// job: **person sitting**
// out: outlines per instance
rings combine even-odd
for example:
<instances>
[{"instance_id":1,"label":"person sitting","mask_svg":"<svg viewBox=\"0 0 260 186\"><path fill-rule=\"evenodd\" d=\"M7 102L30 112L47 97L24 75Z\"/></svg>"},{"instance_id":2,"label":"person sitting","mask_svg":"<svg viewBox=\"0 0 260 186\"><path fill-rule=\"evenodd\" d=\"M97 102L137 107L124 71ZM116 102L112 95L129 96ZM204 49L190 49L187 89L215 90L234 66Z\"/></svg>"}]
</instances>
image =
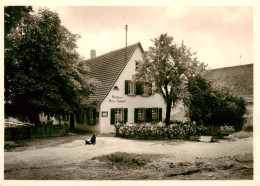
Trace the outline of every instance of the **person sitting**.
<instances>
[{"instance_id":1,"label":"person sitting","mask_svg":"<svg viewBox=\"0 0 260 186\"><path fill-rule=\"evenodd\" d=\"M86 140L85 141L85 145L90 144L91 144L95 145L96 143L96 133L94 133L90 141Z\"/></svg>"}]
</instances>

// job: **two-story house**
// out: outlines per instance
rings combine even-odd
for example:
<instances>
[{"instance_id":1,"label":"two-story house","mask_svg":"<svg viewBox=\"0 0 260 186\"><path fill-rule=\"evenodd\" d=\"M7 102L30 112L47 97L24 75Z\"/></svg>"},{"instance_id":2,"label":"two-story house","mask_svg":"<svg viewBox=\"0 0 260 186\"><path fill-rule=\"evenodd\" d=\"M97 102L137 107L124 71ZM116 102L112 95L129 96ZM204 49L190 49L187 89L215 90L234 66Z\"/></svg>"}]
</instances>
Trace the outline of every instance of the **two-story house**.
<instances>
[{"instance_id":1,"label":"two-story house","mask_svg":"<svg viewBox=\"0 0 260 186\"><path fill-rule=\"evenodd\" d=\"M131 123L154 122L158 122L162 121L165 114L166 105L161 95L157 94L152 94L151 84L147 83L140 83L135 80L135 74L138 73L139 64L137 61L142 59L143 49L140 43L134 44L96 57L94 49L91 52L91 58L85 61L90 68L90 75L98 80L100 84L94 94L90 96L89 103L90 103L90 107L86 109L86 112L74 114L74 118L71 118L71 128L75 128L92 132L103 133L111 133L115 131L114 123Z\"/></svg>"}]
</instances>

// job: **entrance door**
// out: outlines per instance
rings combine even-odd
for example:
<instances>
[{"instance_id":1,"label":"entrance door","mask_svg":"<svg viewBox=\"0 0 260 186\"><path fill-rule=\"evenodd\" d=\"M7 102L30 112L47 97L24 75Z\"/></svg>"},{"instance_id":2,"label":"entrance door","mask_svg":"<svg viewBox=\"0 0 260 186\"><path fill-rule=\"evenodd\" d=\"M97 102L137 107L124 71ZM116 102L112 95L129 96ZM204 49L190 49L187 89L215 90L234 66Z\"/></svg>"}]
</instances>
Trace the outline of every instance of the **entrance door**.
<instances>
[{"instance_id":1,"label":"entrance door","mask_svg":"<svg viewBox=\"0 0 260 186\"><path fill-rule=\"evenodd\" d=\"M71 114L70 115L70 131L74 130L74 113L73 113Z\"/></svg>"}]
</instances>

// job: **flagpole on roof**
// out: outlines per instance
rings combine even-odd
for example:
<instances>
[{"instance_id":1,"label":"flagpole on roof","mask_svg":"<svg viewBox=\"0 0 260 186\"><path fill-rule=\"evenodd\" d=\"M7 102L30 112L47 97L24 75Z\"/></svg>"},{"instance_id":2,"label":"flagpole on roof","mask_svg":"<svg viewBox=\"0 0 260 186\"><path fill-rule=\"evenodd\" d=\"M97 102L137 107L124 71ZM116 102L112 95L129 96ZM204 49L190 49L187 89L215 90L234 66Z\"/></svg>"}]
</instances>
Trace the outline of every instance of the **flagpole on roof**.
<instances>
[{"instance_id":1,"label":"flagpole on roof","mask_svg":"<svg viewBox=\"0 0 260 186\"><path fill-rule=\"evenodd\" d=\"M128 25L125 25L126 35L126 42L125 55L125 63L127 59L127 37Z\"/></svg>"},{"instance_id":2,"label":"flagpole on roof","mask_svg":"<svg viewBox=\"0 0 260 186\"><path fill-rule=\"evenodd\" d=\"M126 35L126 48L127 46L127 37L128 25L125 25Z\"/></svg>"}]
</instances>

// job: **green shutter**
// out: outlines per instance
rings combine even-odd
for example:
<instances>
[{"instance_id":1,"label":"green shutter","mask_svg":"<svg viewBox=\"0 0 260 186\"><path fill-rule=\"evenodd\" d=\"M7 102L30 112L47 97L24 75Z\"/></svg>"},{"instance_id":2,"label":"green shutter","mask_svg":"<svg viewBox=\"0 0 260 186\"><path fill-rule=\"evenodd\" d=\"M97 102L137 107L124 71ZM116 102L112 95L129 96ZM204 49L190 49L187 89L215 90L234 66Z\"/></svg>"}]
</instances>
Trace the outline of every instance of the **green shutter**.
<instances>
[{"instance_id":1,"label":"green shutter","mask_svg":"<svg viewBox=\"0 0 260 186\"><path fill-rule=\"evenodd\" d=\"M93 108L93 125L96 125L96 116L97 118L96 114L97 116L96 108Z\"/></svg>"},{"instance_id":2,"label":"green shutter","mask_svg":"<svg viewBox=\"0 0 260 186\"><path fill-rule=\"evenodd\" d=\"M149 83L149 91L148 93L151 97L152 93L152 83Z\"/></svg>"},{"instance_id":3,"label":"green shutter","mask_svg":"<svg viewBox=\"0 0 260 186\"><path fill-rule=\"evenodd\" d=\"M145 111L145 121L147 122L151 122L152 120L152 109L151 108L147 108Z\"/></svg>"},{"instance_id":4,"label":"green shutter","mask_svg":"<svg viewBox=\"0 0 260 186\"><path fill-rule=\"evenodd\" d=\"M136 107L134 110L134 123L138 123L138 109Z\"/></svg>"},{"instance_id":5,"label":"green shutter","mask_svg":"<svg viewBox=\"0 0 260 186\"><path fill-rule=\"evenodd\" d=\"M111 122L109 122L113 125L115 122L115 109L111 109L111 117L110 115Z\"/></svg>"},{"instance_id":6,"label":"green shutter","mask_svg":"<svg viewBox=\"0 0 260 186\"><path fill-rule=\"evenodd\" d=\"M157 116L156 121L159 121L159 109L157 107L156 110Z\"/></svg>"},{"instance_id":7,"label":"green shutter","mask_svg":"<svg viewBox=\"0 0 260 186\"><path fill-rule=\"evenodd\" d=\"M126 108L124 108L124 123L127 123L128 119L128 109Z\"/></svg>"},{"instance_id":8,"label":"green shutter","mask_svg":"<svg viewBox=\"0 0 260 186\"><path fill-rule=\"evenodd\" d=\"M142 91L142 84L138 82L136 84L136 95L142 95L143 94Z\"/></svg>"},{"instance_id":9,"label":"green shutter","mask_svg":"<svg viewBox=\"0 0 260 186\"><path fill-rule=\"evenodd\" d=\"M86 123L87 125L91 125L90 120L90 109L92 108L87 108L86 111Z\"/></svg>"},{"instance_id":10,"label":"green shutter","mask_svg":"<svg viewBox=\"0 0 260 186\"><path fill-rule=\"evenodd\" d=\"M159 108L159 121L162 121L162 108Z\"/></svg>"},{"instance_id":11,"label":"green shutter","mask_svg":"<svg viewBox=\"0 0 260 186\"><path fill-rule=\"evenodd\" d=\"M125 94L128 95L128 87L129 81L127 80L125 80Z\"/></svg>"},{"instance_id":12,"label":"green shutter","mask_svg":"<svg viewBox=\"0 0 260 186\"><path fill-rule=\"evenodd\" d=\"M144 90L143 88L144 84L145 83L142 83L141 86L141 95L145 94L144 93L143 89Z\"/></svg>"}]
</instances>

